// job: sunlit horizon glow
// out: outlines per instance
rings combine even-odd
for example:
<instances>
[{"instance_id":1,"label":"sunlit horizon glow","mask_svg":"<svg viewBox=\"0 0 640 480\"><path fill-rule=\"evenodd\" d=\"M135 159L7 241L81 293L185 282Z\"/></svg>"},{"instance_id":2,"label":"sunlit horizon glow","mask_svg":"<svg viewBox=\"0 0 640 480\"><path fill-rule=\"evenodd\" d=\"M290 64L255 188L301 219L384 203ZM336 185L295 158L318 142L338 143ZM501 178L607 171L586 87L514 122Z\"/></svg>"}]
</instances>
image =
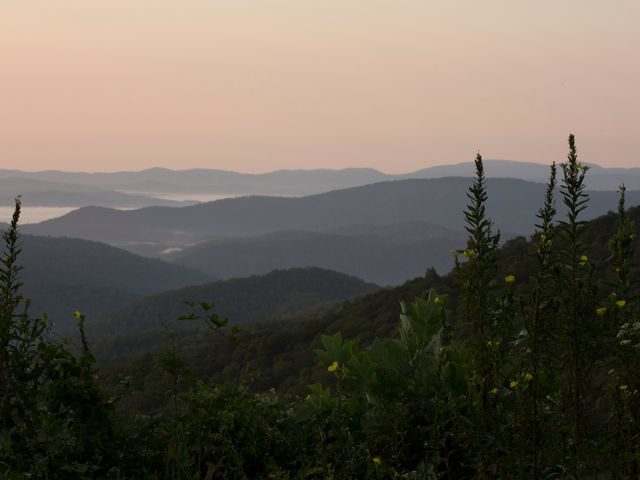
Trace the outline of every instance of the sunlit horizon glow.
<instances>
[{"instance_id":1,"label":"sunlit horizon glow","mask_svg":"<svg viewBox=\"0 0 640 480\"><path fill-rule=\"evenodd\" d=\"M403 173L430 166L470 161L479 149L484 157L543 163L564 160L568 133L576 134L581 160L606 166L640 167L639 143L640 101L640 37L640 3L635 0L581 0L521 2L510 0L462 1L396 0L221 0L217 1L123 0L90 3L85 0L5 0L0 18L0 168L31 170L118 171L162 167L174 169L207 168L254 172L294 169L369 167L390 173Z\"/></svg>"}]
</instances>

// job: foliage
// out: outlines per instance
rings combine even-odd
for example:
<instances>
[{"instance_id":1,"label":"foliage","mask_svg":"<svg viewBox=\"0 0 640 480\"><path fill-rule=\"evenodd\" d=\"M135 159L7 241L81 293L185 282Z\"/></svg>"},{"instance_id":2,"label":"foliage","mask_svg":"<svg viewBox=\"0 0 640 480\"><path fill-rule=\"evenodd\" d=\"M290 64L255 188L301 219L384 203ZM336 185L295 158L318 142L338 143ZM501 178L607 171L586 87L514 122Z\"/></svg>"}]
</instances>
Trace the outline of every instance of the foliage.
<instances>
[{"instance_id":1,"label":"foliage","mask_svg":"<svg viewBox=\"0 0 640 480\"><path fill-rule=\"evenodd\" d=\"M17 227L21 205L18 198L12 222L4 236L6 246L0 270L1 308L0 383L0 475L7 478L23 478L28 471L28 478L93 478L106 475L117 460L118 442L111 419L112 409L110 401L105 399L94 368L95 360L89 350L84 331L84 316L77 311L82 341L82 352L73 356L68 345L55 343L50 339L47 319L32 319L28 313L28 302L19 293L20 283L17 277L20 268L16 264L20 248Z\"/></svg>"},{"instance_id":2,"label":"foliage","mask_svg":"<svg viewBox=\"0 0 640 480\"><path fill-rule=\"evenodd\" d=\"M20 291L17 261L20 251L17 227L20 205L5 236L6 249L1 272L0 476L12 478L297 479L514 479L638 478L640 457L640 327L638 323L638 252L634 222L640 211L625 209L625 189L621 187L618 213L587 223L583 216L588 200L583 187L587 168L578 161L574 137L570 136L568 162L561 164L560 191L556 189L557 168L553 164L532 242L517 238L500 248L485 206L488 200L482 157L476 157L476 180L470 188L465 216L469 238L465 249L457 251L456 269L444 278L432 271L398 289L386 289L300 324L283 323L280 329L262 325L240 332L208 302L189 302L192 312L181 316L182 321L199 321L209 328L172 334L169 348L158 355L148 355L162 388L144 390L146 396L158 396L153 407L141 413L127 403L126 389L138 382L134 376L123 377L116 401L108 400L98 382L83 315L78 312L80 345L54 344L45 319L31 319ZM279 356L281 374L295 377L290 386L315 377L302 394L263 388L269 369L259 368L267 356ZM399 323L395 318L399 298L411 294L413 302L401 302ZM558 192L564 207L557 220L555 199ZM207 379L201 363L221 374ZM194 336L198 338L198 349L182 340ZM305 375L305 362L316 362ZM307 348L315 341L315 358Z\"/></svg>"}]
</instances>

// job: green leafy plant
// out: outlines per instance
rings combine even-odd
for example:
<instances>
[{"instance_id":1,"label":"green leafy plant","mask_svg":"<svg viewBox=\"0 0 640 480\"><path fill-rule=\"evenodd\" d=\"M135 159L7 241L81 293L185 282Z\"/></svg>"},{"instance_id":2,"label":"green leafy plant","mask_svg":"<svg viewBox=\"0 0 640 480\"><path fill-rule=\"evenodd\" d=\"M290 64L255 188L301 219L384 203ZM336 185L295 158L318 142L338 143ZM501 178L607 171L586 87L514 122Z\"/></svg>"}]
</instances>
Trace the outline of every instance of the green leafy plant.
<instances>
[{"instance_id":1,"label":"green leafy plant","mask_svg":"<svg viewBox=\"0 0 640 480\"><path fill-rule=\"evenodd\" d=\"M85 479L106 475L116 463L119 447L118 438L112 422L112 403L104 397L94 366L95 360L90 351L84 328L85 317L77 312L81 342L81 353L77 356L72 354L68 345L53 342L49 337L50 327L45 319L34 319L28 315L29 302L20 295L20 288L18 258L20 253L18 224L21 208L20 200L17 199L12 221L4 236L5 250L0 271L1 336L0 353L0 476L11 478L36 478Z\"/></svg>"},{"instance_id":2,"label":"green leafy plant","mask_svg":"<svg viewBox=\"0 0 640 480\"><path fill-rule=\"evenodd\" d=\"M143 412L122 406L114 409L119 397L104 393L82 313L76 312L79 334L77 345L54 338L46 318L32 318L20 284L19 200L4 239L5 247L0 264L0 478L90 479L350 479L637 479L640 462L640 325L638 315L637 237L621 186L618 214L598 221L601 231L595 233L583 216L588 204L585 181L588 168L578 161L575 138L570 135L568 161L562 164L559 191L556 165L552 165L532 241L519 238L501 245L486 211L486 180L481 155L476 156L476 177L468 193L465 217L468 238L466 248L456 251L456 269L443 278L432 272L402 288L403 295L414 301L397 303L400 295L382 291L337 313L314 316L304 324L284 323L270 331L267 324L242 331L216 313L214 304L188 302L191 311L180 320L201 322L213 335L190 329L204 347L202 358L187 350L187 333L172 335L169 348L155 357L155 408ZM299 383L309 383L304 395L254 388L267 350L278 355L284 342L299 344L313 358L308 341L314 343L318 367L310 373L298 369ZM208 361L228 354L228 382L198 378L193 360ZM397 329L389 335L373 335L372 316L397 317ZM365 330L359 341L345 337L335 325ZM562 201L564 216L556 220L556 196ZM282 360L296 374L296 357ZM592 248L592 240L599 239L600 250ZM608 254L602 237L609 236Z\"/></svg>"}]
</instances>

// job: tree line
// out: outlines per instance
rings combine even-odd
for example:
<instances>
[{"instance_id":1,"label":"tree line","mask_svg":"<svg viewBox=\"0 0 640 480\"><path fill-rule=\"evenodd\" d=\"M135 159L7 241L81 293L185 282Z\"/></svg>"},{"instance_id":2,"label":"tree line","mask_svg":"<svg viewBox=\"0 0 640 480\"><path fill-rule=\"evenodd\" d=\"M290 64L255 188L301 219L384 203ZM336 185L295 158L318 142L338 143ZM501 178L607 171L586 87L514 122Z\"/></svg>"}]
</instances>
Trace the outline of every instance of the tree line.
<instances>
[{"instance_id":1,"label":"tree line","mask_svg":"<svg viewBox=\"0 0 640 480\"><path fill-rule=\"evenodd\" d=\"M165 381L161 408L151 413L117 408L122 400L103 387L85 330L85 317L76 311L79 339L74 345L55 336L45 318L32 318L20 290L19 200L4 239L6 245L0 268L0 475L7 478L306 479L388 478L407 479L581 479L588 478L635 479L640 477L640 323L637 304L636 230L625 206L625 188L621 185L615 233L609 238L607 258L594 258L589 243L591 223L582 220L588 201L584 182L589 168L579 162L574 137L570 135L567 161L551 167L532 242L527 279L499 263L501 237L486 214L487 190L482 156L475 158L476 173L464 214L468 238L465 248L454 251L456 287L449 298L433 289L411 302L400 304L398 328L390 337L373 339L366 348L338 333L323 336L315 353L328 381L309 385L302 396L250 388L246 373L251 363L251 338L216 314L213 303L190 303L194 311L183 320L202 321L220 341L236 345L238 373L220 384L197 379L176 342L154 360ZM567 214L557 219L556 202L565 205Z\"/></svg>"}]
</instances>

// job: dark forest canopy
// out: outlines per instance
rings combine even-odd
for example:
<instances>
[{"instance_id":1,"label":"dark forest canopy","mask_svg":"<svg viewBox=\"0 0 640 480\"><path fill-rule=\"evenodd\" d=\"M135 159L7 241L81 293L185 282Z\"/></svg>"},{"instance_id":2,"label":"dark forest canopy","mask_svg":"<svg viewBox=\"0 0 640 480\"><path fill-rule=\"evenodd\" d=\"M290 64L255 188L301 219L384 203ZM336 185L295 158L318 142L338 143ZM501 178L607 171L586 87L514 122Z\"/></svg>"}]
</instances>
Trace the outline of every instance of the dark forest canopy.
<instances>
[{"instance_id":1,"label":"dark forest canopy","mask_svg":"<svg viewBox=\"0 0 640 480\"><path fill-rule=\"evenodd\" d=\"M96 318L147 295L190 285L201 284L211 280L210 276L194 269L171 264L160 260L141 257L102 243L70 238L41 237L26 235L21 238L22 255L20 261L22 267L21 278L24 283L24 294L32 300L31 311L39 316L46 311L60 333L67 330L75 324L72 314L76 310L81 310L92 318Z\"/></svg>"},{"instance_id":2,"label":"dark forest canopy","mask_svg":"<svg viewBox=\"0 0 640 480\"><path fill-rule=\"evenodd\" d=\"M96 336L124 334L137 336L164 324L176 328L192 328L177 319L189 311L185 301L200 303L216 298L217 306L216 311L221 316L229 319L234 324L252 325L273 318L293 318L331 306L341 301L366 294L379 289L377 285L365 282L355 277L317 268L305 268L273 271L265 275L211 282L206 284L168 291L144 298L108 315L89 325L89 331Z\"/></svg>"},{"instance_id":3,"label":"dark forest canopy","mask_svg":"<svg viewBox=\"0 0 640 480\"><path fill-rule=\"evenodd\" d=\"M99 376L83 313L75 312L80 336L75 347L53 340L46 321L29 316L20 293L19 202L12 223L4 235L6 247L0 263L0 474L10 478L88 479L92 478L223 479L344 479L348 478L437 479L531 478L536 479L635 479L640 473L640 326L638 319L638 209L626 210L624 189L620 190L618 213L587 222L586 167L578 161L574 138L570 135L567 162L551 169L548 184L540 196L535 235L530 241L519 237L500 247L500 236L487 214L486 204L491 193L479 154L475 162L476 176L469 188L463 212L468 235L465 247L455 250L456 267L451 274L440 277L432 271L397 288L380 290L335 310L280 325L264 323L243 331L222 317L211 302L193 302L183 321L202 322L205 330L167 333L167 347L159 353L146 352L149 375L124 364L116 383ZM280 393L260 384L266 380L281 387ZM316 379L301 395L295 387Z\"/></svg>"},{"instance_id":4,"label":"dark forest canopy","mask_svg":"<svg viewBox=\"0 0 640 480\"><path fill-rule=\"evenodd\" d=\"M286 320L263 317L258 328L248 328L245 334L252 343L251 364L257 374L252 377L255 388L303 391L306 385L327 377L311 352L319 346L321 335L341 332L344 336L358 341L361 346L367 346L376 338L391 337L397 327L397 313L400 304L425 295L431 289L448 296L446 306L452 322L459 316L457 284L459 275L454 271L446 275L439 275L434 271L428 271L426 275L410 280L397 287L386 288L346 302L327 311L308 315L295 315ZM123 365L130 365L137 359L142 366L154 356L149 353L161 351L163 341L157 317L152 325L143 320L149 317L141 314L129 333L122 330L119 336L104 343L101 336L96 338L98 358L105 367L121 369ZM219 381L232 380L237 371L241 348L223 339L213 339L208 335L195 335L185 331L181 336L185 354L201 375ZM514 275L519 288L526 289L526 285L536 268L534 254L539 237L535 235L530 241L521 236L506 242L498 252L496 278ZM585 232L584 239L589 246L589 256L597 272L604 276L609 276L610 263L609 240L617 229L617 215L613 212L592 221L589 230ZM628 209L628 217L640 225L640 206ZM170 300L177 309L183 298L174 294ZM139 327L146 324L145 341L141 343ZM634 264L640 264L640 249L634 253ZM196 360L206 354L208 362L201 364ZM240 317L228 315L232 322ZM167 303L170 299L164 299L159 305ZM633 271L636 279L640 272ZM111 323L108 318L103 324ZM129 315L133 320L137 315Z\"/></svg>"}]
</instances>

